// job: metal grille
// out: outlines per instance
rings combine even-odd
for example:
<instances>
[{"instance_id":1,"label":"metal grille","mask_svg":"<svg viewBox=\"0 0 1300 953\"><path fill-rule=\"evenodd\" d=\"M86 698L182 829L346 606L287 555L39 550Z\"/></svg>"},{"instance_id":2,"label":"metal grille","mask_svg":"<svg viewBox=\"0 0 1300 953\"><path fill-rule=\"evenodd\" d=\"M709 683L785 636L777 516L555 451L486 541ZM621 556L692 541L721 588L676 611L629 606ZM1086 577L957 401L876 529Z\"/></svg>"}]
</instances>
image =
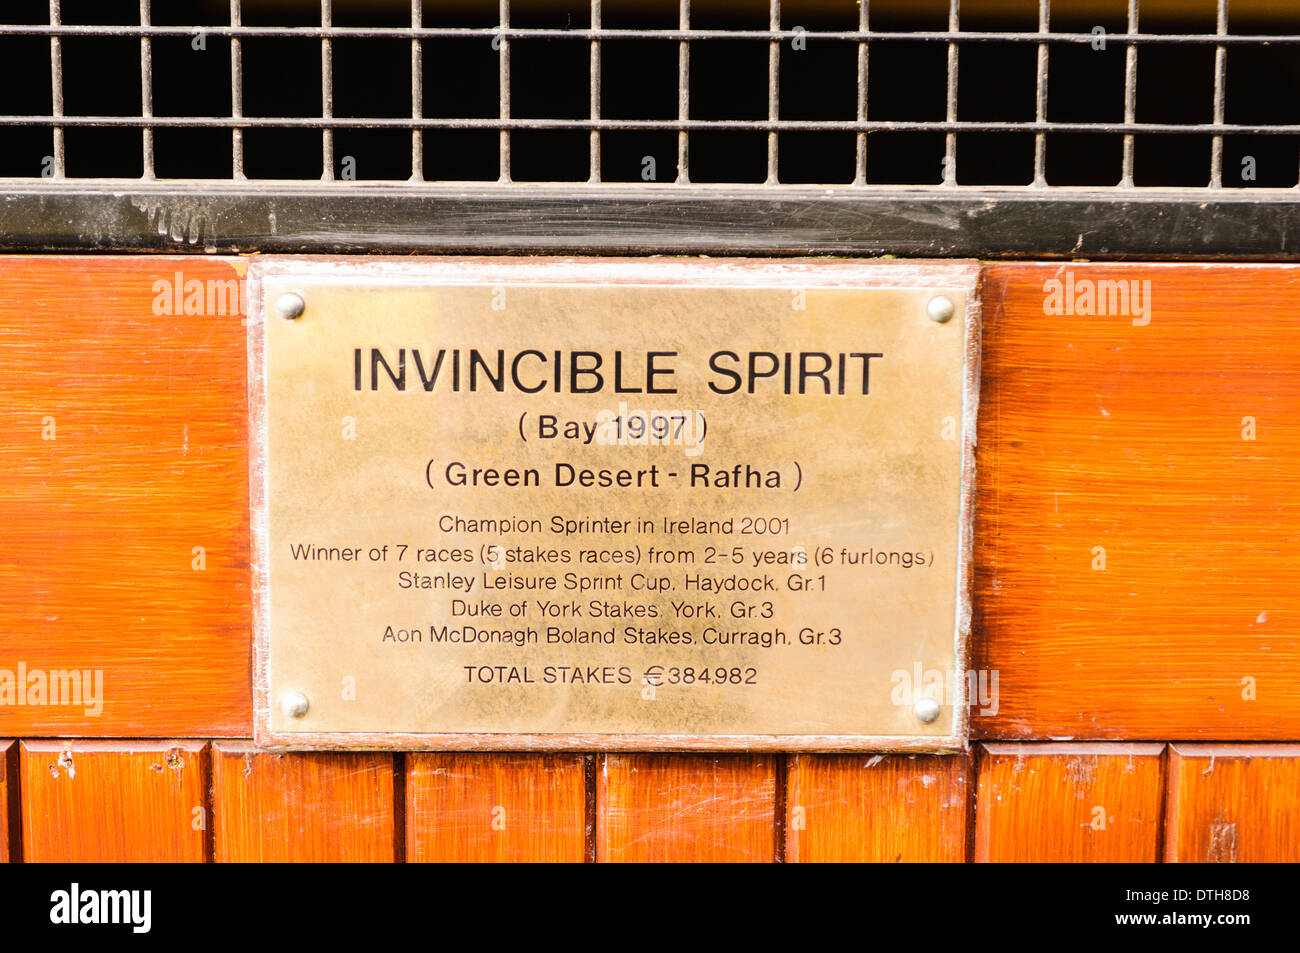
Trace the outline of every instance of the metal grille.
<instances>
[{"instance_id":1,"label":"metal grille","mask_svg":"<svg viewBox=\"0 0 1300 953\"><path fill-rule=\"evenodd\" d=\"M542 184L581 185L594 203L604 194L700 195L725 186L737 201L783 200L795 190L835 189L836 199L979 195L1042 198L1068 192L1127 197L1177 190L1181 200L1234 196L1267 203L1300 190L1300 9L1272 0L1131 0L860 0L624 0L435 2L71 0L9 0L1 18L0 101L0 193L26 197L128 182L138 189L235 186L262 196L307 188L338 195L383 185L383 198L448 196L445 186L496 187L495 201L534 201ZM61 229L28 221L14 229L15 240ZM960 240L930 250L957 253Z\"/></svg>"}]
</instances>

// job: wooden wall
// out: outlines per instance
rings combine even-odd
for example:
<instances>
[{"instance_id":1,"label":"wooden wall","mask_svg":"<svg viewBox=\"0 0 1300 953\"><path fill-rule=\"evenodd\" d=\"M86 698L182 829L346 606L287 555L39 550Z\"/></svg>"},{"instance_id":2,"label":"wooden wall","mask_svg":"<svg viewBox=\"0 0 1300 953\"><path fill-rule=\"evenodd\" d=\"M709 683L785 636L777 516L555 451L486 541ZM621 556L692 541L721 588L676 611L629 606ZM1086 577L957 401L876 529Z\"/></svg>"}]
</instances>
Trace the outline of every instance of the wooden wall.
<instances>
[{"instance_id":1,"label":"wooden wall","mask_svg":"<svg viewBox=\"0 0 1300 953\"><path fill-rule=\"evenodd\" d=\"M1004 264L985 268L983 383L979 424L974 669L997 679L996 704L975 705L969 756L677 755L271 754L251 747L245 329L237 305L184 314L187 283L239 282L243 262L220 258L8 256L0 263L0 667L102 673L102 706L1 706L0 859L602 860L1300 860L1300 809L1296 797L1300 727L1300 368L1299 267L1283 266ZM1051 315L1046 282L1148 282L1149 314ZM181 314L174 300L159 283L181 284Z\"/></svg>"},{"instance_id":2,"label":"wooden wall","mask_svg":"<svg viewBox=\"0 0 1300 953\"><path fill-rule=\"evenodd\" d=\"M1300 861L1300 745L1166 745L1147 743L980 743L969 756L764 755L596 755L589 773L584 756L475 754L269 753L229 742L23 741L20 748L21 809L10 800L11 817L21 817L21 857L28 861L336 861L480 862L495 861L619 862L1058 861ZM14 793L9 782L0 789L0 806Z\"/></svg>"},{"instance_id":3,"label":"wooden wall","mask_svg":"<svg viewBox=\"0 0 1300 953\"><path fill-rule=\"evenodd\" d=\"M983 389L979 425L975 668L999 671L1000 705L992 717L973 711L976 735L987 738L1300 740L1300 492L1300 322L1293 303L1300 292L1300 268L1285 266L1122 265L993 265L985 271ZM1044 283L1046 281L1150 281L1151 317L1045 316Z\"/></svg>"}]
</instances>

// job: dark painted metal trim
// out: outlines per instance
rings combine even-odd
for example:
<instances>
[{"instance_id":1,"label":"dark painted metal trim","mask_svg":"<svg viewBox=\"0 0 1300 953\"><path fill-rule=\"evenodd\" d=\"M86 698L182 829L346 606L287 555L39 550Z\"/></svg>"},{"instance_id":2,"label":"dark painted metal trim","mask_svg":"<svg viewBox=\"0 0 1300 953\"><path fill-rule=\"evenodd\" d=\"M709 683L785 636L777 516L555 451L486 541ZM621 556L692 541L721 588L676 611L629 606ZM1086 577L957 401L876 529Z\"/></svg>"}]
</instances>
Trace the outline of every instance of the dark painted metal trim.
<instances>
[{"instance_id":1,"label":"dark painted metal trim","mask_svg":"<svg viewBox=\"0 0 1300 953\"><path fill-rule=\"evenodd\" d=\"M1139 260L1300 260L1300 191L1011 190L753 187L486 185L472 187L339 184L119 184L59 182L0 186L0 251L368 253L490 253L803 255Z\"/></svg>"}]
</instances>

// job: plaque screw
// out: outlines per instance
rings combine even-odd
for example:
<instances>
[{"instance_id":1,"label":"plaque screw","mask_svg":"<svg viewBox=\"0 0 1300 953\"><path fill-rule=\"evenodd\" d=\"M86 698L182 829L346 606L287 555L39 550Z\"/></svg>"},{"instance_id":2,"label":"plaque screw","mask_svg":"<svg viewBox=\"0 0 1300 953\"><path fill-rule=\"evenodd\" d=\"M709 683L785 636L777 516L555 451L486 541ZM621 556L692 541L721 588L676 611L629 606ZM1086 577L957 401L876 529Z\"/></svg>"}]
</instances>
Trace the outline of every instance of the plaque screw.
<instances>
[{"instance_id":1,"label":"plaque screw","mask_svg":"<svg viewBox=\"0 0 1300 953\"><path fill-rule=\"evenodd\" d=\"M307 714L309 707L309 700L305 695L299 692L288 692L281 698L281 708L286 717L301 718Z\"/></svg>"},{"instance_id":2,"label":"plaque screw","mask_svg":"<svg viewBox=\"0 0 1300 953\"><path fill-rule=\"evenodd\" d=\"M918 720L924 724L928 724L934 722L939 717L940 711L939 703L933 698L926 697L920 699L915 703L914 712Z\"/></svg>"},{"instance_id":3,"label":"plaque screw","mask_svg":"<svg viewBox=\"0 0 1300 953\"><path fill-rule=\"evenodd\" d=\"M296 319L304 313L305 307L305 301L300 294L291 292L280 295L275 306L282 317L291 320Z\"/></svg>"},{"instance_id":4,"label":"plaque screw","mask_svg":"<svg viewBox=\"0 0 1300 953\"><path fill-rule=\"evenodd\" d=\"M946 296L940 295L929 300L927 307L927 313L932 320L938 323L946 323L955 315L955 306L952 300Z\"/></svg>"}]
</instances>

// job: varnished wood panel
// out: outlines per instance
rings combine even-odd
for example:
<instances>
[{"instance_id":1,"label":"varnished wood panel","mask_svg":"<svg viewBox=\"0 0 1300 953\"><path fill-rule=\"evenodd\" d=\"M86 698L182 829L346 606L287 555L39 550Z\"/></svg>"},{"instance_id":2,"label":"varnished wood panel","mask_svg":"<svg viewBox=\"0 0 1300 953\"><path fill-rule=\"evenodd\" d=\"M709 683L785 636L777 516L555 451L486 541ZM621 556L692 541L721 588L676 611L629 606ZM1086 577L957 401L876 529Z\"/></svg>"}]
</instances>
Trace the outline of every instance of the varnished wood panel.
<instances>
[{"instance_id":1,"label":"varnished wood panel","mask_svg":"<svg viewBox=\"0 0 1300 953\"><path fill-rule=\"evenodd\" d=\"M598 768L596 846L598 862L761 862L775 859L775 802L776 758L770 756L730 755L717 757L693 755L606 755Z\"/></svg>"},{"instance_id":2,"label":"varnished wood panel","mask_svg":"<svg viewBox=\"0 0 1300 953\"><path fill-rule=\"evenodd\" d=\"M214 744L213 761L214 826L215 860L222 862L389 862L397 858L397 829L394 755L367 752L280 754L239 743Z\"/></svg>"},{"instance_id":3,"label":"varnished wood panel","mask_svg":"<svg viewBox=\"0 0 1300 953\"><path fill-rule=\"evenodd\" d=\"M967 756L798 755L788 761L785 818L787 862L963 862L966 858L966 832L969 812L970 760Z\"/></svg>"},{"instance_id":4,"label":"varnished wood panel","mask_svg":"<svg viewBox=\"0 0 1300 953\"><path fill-rule=\"evenodd\" d=\"M15 862L21 860L21 817L19 809L20 787L17 768L18 748L16 742L9 740L0 740L0 863Z\"/></svg>"},{"instance_id":5,"label":"varnished wood panel","mask_svg":"<svg viewBox=\"0 0 1300 953\"><path fill-rule=\"evenodd\" d=\"M209 778L208 745L201 741L25 741L21 746L22 845L27 862L203 862L206 858Z\"/></svg>"},{"instance_id":6,"label":"varnished wood panel","mask_svg":"<svg viewBox=\"0 0 1300 953\"><path fill-rule=\"evenodd\" d=\"M1077 744L988 744L979 749L974 860L981 862L1152 862L1158 857L1163 787L1163 746L1158 744L1083 743Z\"/></svg>"},{"instance_id":7,"label":"varnished wood panel","mask_svg":"<svg viewBox=\"0 0 1300 953\"><path fill-rule=\"evenodd\" d=\"M411 754L406 757L405 825L408 862L582 862L586 857L587 830L586 757L570 755Z\"/></svg>"},{"instance_id":8,"label":"varnished wood panel","mask_svg":"<svg viewBox=\"0 0 1300 953\"><path fill-rule=\"evenodd\" d=\"M1300 745L1241 745L1179 744L1170 747L1168 793L1164 858L1168 862L1300 862Z\"/></svg>"},{"instance_id":9,"label":"varnished wood panel","mask_svg":"<svg viewBox=\"0 0 1300 953\"><path fill-rule=\"evenodd\" d=\"M990 740L1119 739L1294 740L1300 733L1300 588L1300 560L1288 558L1300 533L1300 498L1291 489L1300 465L1300 333L1291 314L1300 278L1295 266L1022 264L986 265L983 296L984 350L977 472L975 629L971 666L998 677L996 704L972 706L973 732ZM245 331L239 315L155 315L156 280L232 280L243 267L235 258L5 256L0 265L0 541L0 669L103 672L103 712L67 705L0 705L0 733L16 737L244 737L251 733ZM1076 280L1152 280L1152 321L1135 327L1131 317L1045 316L1044 282L1072 274ZM1254 419L1254 440L1242 440L1246 417ZM1098 546L1105 550L1105 569L1094 569ZM206 568L191 568L200 545Z\"/></svg>"},{"instance_id":10,"label":"varnished wood panel","mask_svg":"<svg viewBox=\"0 0 1300 953\"><path fill-rule=\"evenodd\" d=\"M977 465L975 667L999 673L997 714L972 711L975 734L995 738L1295 739L1300 732L1300 560L1293 557L1300 532L1300 329L1293 304L1300 294L1300 268L1288 266L1011 264L987 266L983 291L984 343ZM1073 277L1077 297L1084 281L1150 281L1151 317L1046 315L1045 281Z\"/></svg>"},{"instance_id":11,"label":"varnished wood panel","mask_svg":"<svg viewBox=\"0 0 1300 953\"><path fill-rule=\"evenodd\" d=\"M244 328L239 313L166 315L155 282L203 283L202 308L207 310L207 281L236 281L244 269L237 262L194 258L7 256L0 262L0 501L0 669L102 672L102 712L85 705L7 705L0 708L0 732L20 736L209 736L250 734L248 512Z\"/></svg>"}]
</instances>

